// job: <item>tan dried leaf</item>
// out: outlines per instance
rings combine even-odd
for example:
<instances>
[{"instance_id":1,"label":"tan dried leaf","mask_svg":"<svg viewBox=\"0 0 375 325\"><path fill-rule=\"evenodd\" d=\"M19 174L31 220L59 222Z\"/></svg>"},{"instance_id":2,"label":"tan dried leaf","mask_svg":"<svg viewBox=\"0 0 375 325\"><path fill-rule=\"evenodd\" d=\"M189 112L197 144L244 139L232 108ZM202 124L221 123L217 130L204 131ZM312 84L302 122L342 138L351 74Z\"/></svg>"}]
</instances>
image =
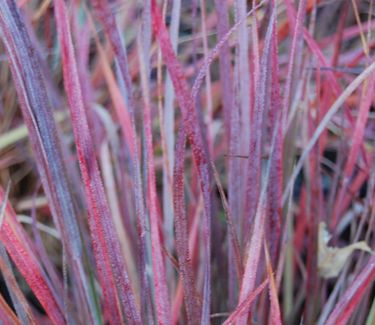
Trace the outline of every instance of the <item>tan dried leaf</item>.
<instances>
[{"instance_id":1,"label":"tan dried leaf","mask_svg":"<svg viewBox=\"0 0 375 325\"><path fill-rule=\"evenodd\" d=\"M337 277L339 273L354 250L362 250L372 254L372 251L366 242L362 241L352 244L342 248L334 247L330 247L327 245L331 237L324 222L320 222L319 226L318 241L318 270L320 276L326 279L330 278Z\"/></svg>"}]
</instances>

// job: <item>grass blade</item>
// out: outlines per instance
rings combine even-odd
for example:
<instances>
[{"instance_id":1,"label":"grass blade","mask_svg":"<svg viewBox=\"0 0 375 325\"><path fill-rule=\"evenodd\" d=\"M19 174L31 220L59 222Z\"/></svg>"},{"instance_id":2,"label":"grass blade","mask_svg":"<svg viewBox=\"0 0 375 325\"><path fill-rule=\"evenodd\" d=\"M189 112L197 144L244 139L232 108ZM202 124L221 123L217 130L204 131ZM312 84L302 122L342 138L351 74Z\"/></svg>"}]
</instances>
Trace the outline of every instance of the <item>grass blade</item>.
<instances>
[{"instance_id":1,"label":"grass blade","mask_svg":"<svg viewBox=\"0 0 375 325\"><path fill-rule=\"evenodd\" d=\"M238 305L238 306L235 310L228 318L224 323L223 325L227 325L234 324L242 315L248 311L251 304L255 299L265 288L268 283L268 279L264 281L259 285L259 286L244 299L242 303Z\"/></svg>"},{"instance_id":2,"label":"grass blade","mask_svg":"<svg viewBox=\"0 0 375 325\"><path fill-rule=\"evenodd\" d=\"M200 131L198 118L194 106L193 99L188 89L187 83L182 71L181 66L177 60L171 44L169 36L165 26L161 19L161 16L155 0L152 1L153 28L159 42L164 60L171 77L183 117L185 130L188 138L193 148L193 157L198 170L200 185L204 199L204 214L205 218L203 223L205 261L204 272L204 288L203 292L202 323L208 323L209 321L211 294L211 266L210 262L211 250L211 215L210 172L207 154L204 148L204 140Z\"/></svg>"},{"instance_id":3,"label":"grass blade","mask_svg":"<svg viewBox=\"0 0 375 325\"><path fill-rule=\"evenodd\" d=\"M75 271L75 277L82 293L81 297L82 309L88 318L90 300L87 286L87 280L83 270L82 260L82 246L73 204L73 200L70 190L61 153L57 132L51 109L48 102L48 98L38 58L23 21L13 0L6 0L3 5L0 15L0 29L7 53L26 125L29 132L34 153L37 160L38 171L56 224L68 244L66 247L72 267Z\"/></svg>"},{"instance_id":4,"label":"grass blade","mask_svg":"<svg viewBox=\"0 0 375 325\"><path fill-rule=\"evenodd\" d=\"M8 202L5 199L4 193L2 188L0 188L0 200L5 205L4 218L0 233L0 240L18 269L34 293L45 310L50 319L55 323L59 324L65 322L65 320L60 303L57 301L54 293L51 289L41 268L34 254L27 245L28 241L25 234L16 219L15 213Z\"/></svg>"},{"instance_id":5,"label":"grass blade","mask_svg":"<svg viewBox=\"0 0 375 325\"><path fill-rule=\"evenodd\" d=\"M123 322L122 310L124 310L128 322L134 324L140 323L140 318L130 284L119 242L106 198L92 142L82 96L81 88L78 76L69 24L67 8L63 1L54 0L58 36L62 49L64 85L68 98L78 155L79 163L85 188L89 211L89 223L92 240L94 244L95 256L100 280L104 294L105 305L107 316L114 323Z\"/></svg>"},{"instance_id":6,"label":"grass blade","mask_svg":"<svg viewBox=\"0 0 375 325\"><path fill-rule=\"evenodd\" d=\"M373 282L375 278L375 256L372 256L368 263L365 267L352 283L346 290L329 317L326 323L327 325L340 324L346 324L355 309L361 301L361 298L366 290L368 289Z\"/></svg>"},{"instance_id":7,"label":"grass blade","mask_svg":"<svg viewBox=\"0 0 375 325\"><path fill-rule=\"evenodd\" d=\"M152 260L155 291L156 306L158 319L158 324L171 324L171 312L166 275L165 266L163 258L162 243L160 236L158 223L160 218L157 206L156 179L153 147L152 126L150 102L150 95L145 62L148 62L144 49L139 40L138 47L140 52L141 78L143 96L144 108L143 110L144 114L143 118L145 131L147 158L146 164L148 167L147 173L148 183L148 193L150 221L151 229L152 251Z\"/></svg>"},{"instance_id":8,"label":"grass blade","mask_svg":"<svg viewBox=\"0 0 375 325\"><path fill-rule=\"evenodd\" d=\"M129 70L127 55L122 43L119 31L116 26L116 20L107 0L91 0L96 14L103 25L105 31L115 56L119 73L118 84L120 85L124 84L124 90L123 99L127 105L128 112L122 112L117 107L119 116L129 116L131 124L130 128L125 127L126 123L122 123L123 133L125 136L129 133L127 139L134 151L132 162L134 183L135 204L137 220L137 227L139 239L139 267L141 275L141 301L146 301L150 298L149 289L149 282L146 270L147 257L146 246L146 217L144 203L144 197L142 189L141 169L138 151L137 138L135 124L135 105L132 90L131 76ZM142 304L142 315L144 323L147 317L152 314L151 307L147 304ZM115 99L114 103L118 102L118 98ZM115 84L111 88L115 89ZM121 99L119 102L122 103Z\"/></svg>"},{"instance_id":9,"label":"grass blade","mask_svg":"<svg viewBox=\"0 0 375 325\"><path fill-rule=\"evenodd\" d=\"M196 298L195 288L195 280L191 261L192 261L189 251L188 225L185 208L184 189L184 162L185 140L186 136L182 128L180 130L177 141L176 148L174 174L173 181L174 203L176 242L176 248L179 264L179 269L182 279L187 318L190 324L195 324L199 323L200 317L201 306L199 306L199 299Z\"/></svg>"}]
</instances>

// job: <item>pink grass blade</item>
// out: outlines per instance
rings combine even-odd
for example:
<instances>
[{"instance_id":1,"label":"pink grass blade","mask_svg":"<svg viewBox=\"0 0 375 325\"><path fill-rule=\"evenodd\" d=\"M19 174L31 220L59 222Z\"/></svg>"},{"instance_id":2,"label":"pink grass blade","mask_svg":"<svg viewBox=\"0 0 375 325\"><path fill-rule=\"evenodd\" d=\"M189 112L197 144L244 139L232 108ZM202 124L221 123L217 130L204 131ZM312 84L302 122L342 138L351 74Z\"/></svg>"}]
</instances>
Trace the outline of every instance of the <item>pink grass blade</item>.
<instances>
[{"instance_id":1,"label":"pink grass blade","mask_svg":"<svg viewBox=\"0 0 375 325\"><path fill-rule=\"evenodd\" d=\"M372 256L367 264L358 276L357 276L346 290L329 317L326 323L328 325L340 325L347 324L356 307L360 304L361 298L366 290L370 288L375 278L375 256Z\"/></svg>"},{"instance_id":2,"label":"pink grass blade","mask_svg":"<svg viewBox=\"0 0 375 325\"><path fill-rule=\"evenodd\" d=\"M70 30L67 8L63 1L54 0L58 36L62 50L62 61L64 81L64 85L68 98L69 106L71 113L72 123L77 149L79 163L85 188L89 211L89 223L100 281L104 294L106 313L112 323L124 322L122 309L129 323L140 324L140 318L126 269L119 242L106 198L91 138L80 85Z\"/></svg>"},{"instance_id":3,"label":"pink grass blade","mask_svg":"<svg viewBox=\"0 0 375 325\"><path fill-rule=\"evenodd\" d=\"M204 249L205 262L204 269L204 287L203 291L202 322L207 324L210 318L209 315L211 296L211 265L210 261L211 251L211 215L210 172L207 154L204 148L204 140L200 131L198 119L193 100L188 88L188 85L182 71L182 67L178 61L173 50L167 30L163 22L155 0L152 1L153 24L153 28L159 42L164 60L171 77L173 83L184 121L184 125L188 139L192 145L194 161L197 167L198 171L200 187L202 191L204 199L204 221L203 225Z\"/></svg>"}]
</instances>

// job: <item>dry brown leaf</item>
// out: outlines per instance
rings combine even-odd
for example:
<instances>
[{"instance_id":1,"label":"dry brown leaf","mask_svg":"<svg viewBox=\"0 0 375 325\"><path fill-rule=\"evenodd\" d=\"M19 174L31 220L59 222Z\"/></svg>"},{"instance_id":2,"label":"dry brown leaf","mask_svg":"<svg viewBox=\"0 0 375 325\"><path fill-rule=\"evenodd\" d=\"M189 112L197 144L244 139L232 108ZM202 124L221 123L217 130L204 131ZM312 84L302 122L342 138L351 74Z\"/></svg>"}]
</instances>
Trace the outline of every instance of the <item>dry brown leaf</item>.
<instances>
[{"instance_id":1,"label":"dry brown leaf","mask_svg":"<svg viewBox=\"0 0 375 325\"><path fill-rule=\"evenodd\" d=\"M326 279L330 278L337 277L339 273L354 250L362 250L368 252L372 254L372 251L366 242L362 241L352 244L342 248L334 247L330 247L327 245L331 237L324 222L320 222L319 226L318 241L318 267L319 275Z\"/></svg>"}]
</instances>

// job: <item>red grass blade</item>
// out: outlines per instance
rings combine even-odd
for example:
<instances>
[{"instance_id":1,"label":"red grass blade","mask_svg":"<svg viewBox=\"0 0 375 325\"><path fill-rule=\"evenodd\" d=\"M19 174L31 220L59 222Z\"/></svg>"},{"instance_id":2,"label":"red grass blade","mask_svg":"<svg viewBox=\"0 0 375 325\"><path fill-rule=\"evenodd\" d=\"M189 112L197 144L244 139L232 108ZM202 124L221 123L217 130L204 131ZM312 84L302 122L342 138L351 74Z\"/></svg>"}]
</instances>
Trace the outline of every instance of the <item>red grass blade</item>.
<instances>
[{"instance_id":1,"label":"red grass blade","mask_svg":"<svg viewBox=\"0 0 375 325\"><path fill-rule=\"evenodd\" d=\"M189 141L193 149L193 158L198 170L200 185L204 199L204 215L205 217L203 226L205 262L204 271L204 288L203 292L202 323L208 323L209 321L211 294L211 265L210 261L211 251L211 198L210 189L211 185L210 178L210 172L207 154L204 148L204 140L199 128L199 122L192 97L188 89L188 85L182 71L182 67L177 60L171 44L167 30L163 22L155 0L152 1L153 28L159 42L163 56L172 80L183 117L185 130Z\"/></svg>"},{"instance_id":2,"label":"red grass blade","mask_svg":"<svg viewBox=\"0 0 375 325\"><path fill-rule=\"evenodd\" d=\"M249 240L249 249L247 253L247 259L240 292L239 303L241 304L254 289L256 282L256 277L259 264L262 244L265 230L266 210L267 205L265 196L268 185L270 169L270 164L265 177L266 180L262 186L260 182L261 166L261 151L263 115L268 105L267 98L269 99L271 90L270 85L269 71L272 65L272 61L271 42L274 35L273 28L275 27L276 9L274 6L268 27L261 63L261 69L257 88L259 89L256 98L254 116L254 120L252 124L252 135L250 139L250 154L247 184L247 200L249 209L245 212L248 219L247 225L250 227L250 219L253 223L252 234ZM273 154L277 135L278 124L277 122L273 133L271 154ZM243 324L247 322L247 315L244 315L239 322ZM251 187L256 185L256 189ZM250 202L248 200L255 200Z\"/></svg>"},{"instance_id":3,"label":"red grass blade","mask_svg":"<svg viewBox=\"0 0 375 325\"><path fill-rule=\"evenodd\" d=\"M52 213L55 223L61 232L64 241L68 243L65 247L74 272L74 276L80 288L80 302L82 306L82 313L91 320L89 309L93 309L88 290L88 282L83 270L82 257L82 246L75 211L73 205L73 198L71 194L63 160L58 136L41 70L39 58L27 32L24 22L13 0L8 0L3 3L0 15L0 29L9 60L24 119L30 134L30 139L37 163L38 170Z\"/></svg>"},{"instance_id":4,"label":"red grass blade","mask_svg":"<svg viewBox=\"0 0 375 325\"><path fill-rule=\"evenodd\" d=\"M146 219L143 194L140 164L138 153L138 148L135 124L135 106L132 91L132 86L127 57L126 52L122 45L120 33L116 27L116 21L113 13L107 0L91 0L96 14L103 25L105 31L117 60L120 77L119 83L125 84L125 88L126 94L123 94L123 98L120 102L126 101L132 127L128 130L125 123L122 122L123 133L127 140L132 143L131 147L134 151L132 163L133 167L134 186L135 204L137 220L137 225L139 240L139 260L141 277L141 301L146 301L150 299L148 277L146 270ZM142 319L144 323L152 312L151 307L146 304L142 304ZM119 104L115 104L117 111L118 110L117 114L127 116L126 112L120 112ZM114 104L119 98L114 99ZM125 121L123 117L120 118ZM115 83L113 89L115 89Z\"/></svg>"},{"instance_id":5,"label":"red grass blade","mask_svg":"<svg viewBox=\"0 0 375 325\"><path fill-rule=\"evenodd\" d=\"M28 245L28 241L25 234L16 219L15 213L9 203L6 204L3 223L0 232L0 240L5 247L11 258L22 275L42 305L50 319L57 324L61 324L65 322L65 319L61 307L57 301L35 256ZM0 202L5 202L3 189L0 187Z\"/></svg>"},{"instance_id":6,"label":"red grass blade","mask_svg":"<svg viewBox=\"0 0 375 325\"><path fill-rule=\"evenodd\" d=\"M130 284L119 242L110 213L98 167L84 106L74 53L66 5L62 0L55 0L54 4L58 35L62 51L64 85L68 98L69 106L71 113L72 123L77 149L79 163L85 188L89 211L89 224L100 281L104 295L106 314L113 324L124 322L122 311L123 309L129 323L140 324L140 318Z\"/></svg>"},{"instance_id":7,"label":"red grass blade","mask_svg":"<svg viewBox=\"0 0 375 325\"><path fill-rule=\"evenodd\" d=\"M9 259L3 244L0 244L0 269L4 278L14 306L17 313L19 319L21 320L22 324L36 324L36 323L25 297L17 283L16 279L13 273L12 267L10 263Z\"/></svg>"},{"instance_id":8,"label":"red grass blade","mask_svg":"<svg viewBox=\"0 0 375 325\"><path fill-rule=\"evenodd\" d=\"M368 263L365 267L352 283L346 290L329 317L325 325L340 325L347 324L348 321L355 309L361 302L361 298L366 290L370 288L375 278L375 256L372 256Z\"/></svg>"},{"instance_id":9,"label":"red grass blade","mask_svg":"<svg viewBox=\"0 0 375 325\"><path fill-rule=\"evenodd\" d=\"M228 318L224 323L223 325L227 325L234 324L234 322L238 320L241 316L248 311L251 304L255 299L265 288L269 281L267 278L266 280L261 283L256 289L249 294L247 296L243 301Z\"/></svg>"},{"instance_id":10,"label":"red grass blade","mask_svg":"<svg viewBox=\"0 0 375 325\"><path fill-rule=\"evenodd\" d=\"M288 182L285 187L283 195L283 204L285 203L291 190L292 184L295 180L310 152L314 147L325 128L332 118L337 112L351 94L358 88L360 84L370 76L375 70L375 62L368 67L358 76L350 83L329 109L321 121L308 143L305 147L298 161Z\"/></svg>"},{"instance_id":11,"label":"red grass blade","mask_svg":"<svg viewBox=\"0 0 375 325\"><path fill-rule=\"evenodd\" d=\"M267 243L265 240L264 244L266 260L266 266L269 283L269 293L271 305L270 310L271 310L270 319L270 323L276 325L281 325L282 323L280 308L278 297L278 291L276 285L275 279L272 268L271 260L267 245Z\"/></svg>"},{"instance_id":12,"label":"red grass blade","mask_svg":"<svg viewBox=\"0 0 375 325\"><path fill-rule=\"evenodd\" d=\"M299 2L297 15L294 22L294 19L290 19L294 24L294 33L288 63L289 61L286 83L284 91L284 100L283 105L284 117L283 126L286 127L286 120L288 116L290 102L292 101L291 95L294 93L295 89L294 89L296 80L299 80L298 75L301 71L300 67L296 62L300 64L302 55L303 35L303 25L304 19L306 12L306 0L303 0ZM290 8L290 0L285 0L289 6Z\"/></svg>"},{"instance_id":13,"label":"red grass blade","mask_svg":"<svg viewBox=\"0 0 375 325\"><path fill-rule=\"evenodd\" d=\"M13 311L6 302L2 295L0 295L0 322L5 325L17 325L22 323L20 321L14 313Z\"/></svg>"},{"instance_id":14,"label":"red grass blade","mask_svg":"<svg viewBox=\"0 0 375 325\"><path fill-rule=\"evenodd\" d=\"M336 205L331 221L331 226L334 228L336 225L339 217L338 213L343 211L338 211L341 204L342 206L344 196L347 191L349 184L358 156L360 150L362 145L363 141L364 134L369 112L371 107L374 92L375 80L375 74L369 77L369 80L364 82L363 86L362 99L360 103L358 116L353 133L353 138L347 160L344 168L343 175L343 181L342 186L337 195Z\"/></svg>"}]
</instances>

